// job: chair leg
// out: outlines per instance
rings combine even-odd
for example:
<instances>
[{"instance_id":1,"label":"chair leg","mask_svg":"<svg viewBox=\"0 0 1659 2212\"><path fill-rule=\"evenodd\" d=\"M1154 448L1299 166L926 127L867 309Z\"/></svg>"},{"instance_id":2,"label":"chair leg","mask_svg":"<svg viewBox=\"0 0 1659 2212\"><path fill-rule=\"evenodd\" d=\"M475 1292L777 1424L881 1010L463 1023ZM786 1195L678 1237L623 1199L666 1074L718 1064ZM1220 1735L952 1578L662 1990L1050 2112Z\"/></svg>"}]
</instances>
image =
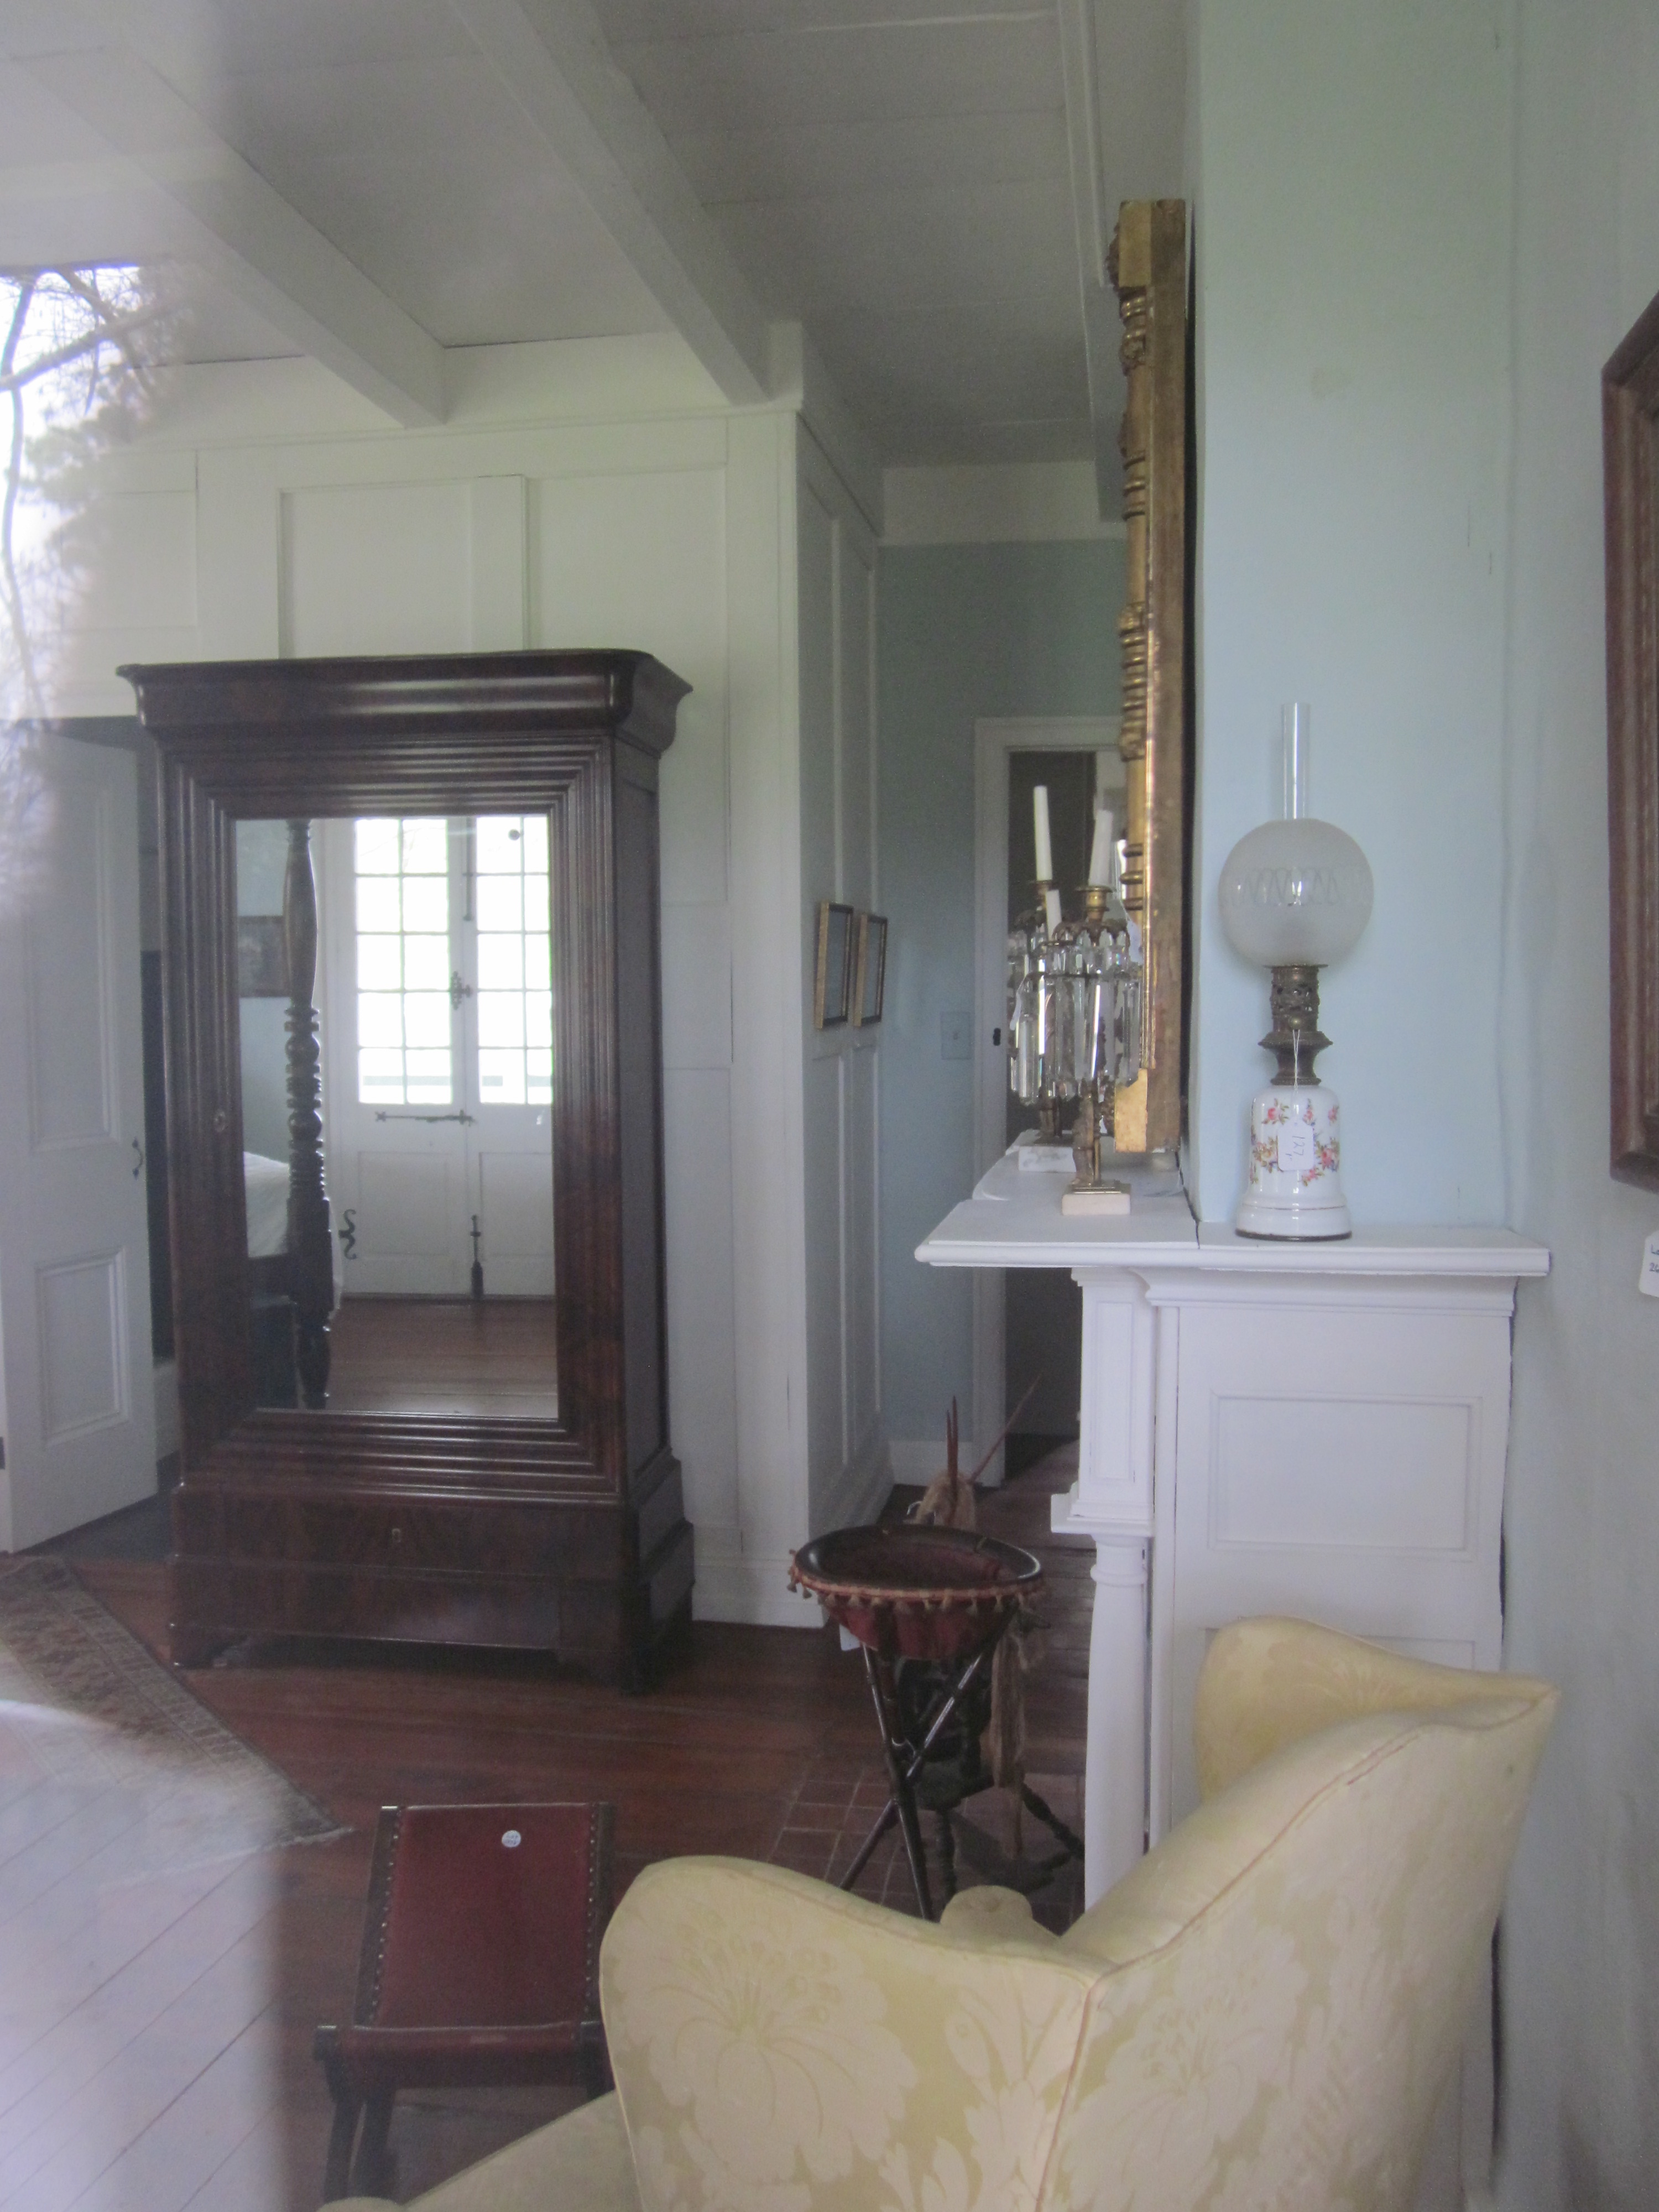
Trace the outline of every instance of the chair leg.
<instances>
[{"instance_id":1,"label":"chair leg","mask_svg":"<svg viewBox=\"0 0 1659 2212\"><path fill-rule=\"evenodd\" d=\"M324 2203L343 2198L349 2193L352 2153L362 2106L361 2101L349 2091L341 2087L334 2089L334 2113L327 2151L323 2194Z\"/></svg>"},{"instance_id":2,"label":"chair leg","mask_svg":"<svg viewBox=\"0 0 1659 2212\"><path fill-rule=\"evenodd\" d=\"M353 2191L359 2195L386 2194L392 2185L391 2160L388 2154L388 2140L395 2095L394 2089L376 2089L368 2099L353 2177Z\"/></svg>"}]
</instances>

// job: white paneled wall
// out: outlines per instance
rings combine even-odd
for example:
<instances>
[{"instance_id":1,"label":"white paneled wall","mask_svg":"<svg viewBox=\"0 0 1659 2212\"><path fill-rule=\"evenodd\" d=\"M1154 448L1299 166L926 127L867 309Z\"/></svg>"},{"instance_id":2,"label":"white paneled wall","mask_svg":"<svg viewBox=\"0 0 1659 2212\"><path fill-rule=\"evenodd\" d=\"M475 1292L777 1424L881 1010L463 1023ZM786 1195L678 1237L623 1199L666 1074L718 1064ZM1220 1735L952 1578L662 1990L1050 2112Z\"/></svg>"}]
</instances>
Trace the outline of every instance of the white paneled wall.
<instances>
[{"instance_id":1,"label":"white paneled wall","mask_svg":"<svg viewBox=\"0 0 1659 2212\"><path fill-rule=\"evenodd\" d=\"M873 904L872 538L839 479L793 412L694 413L629 422L493 423L435 432L272 436L251 412L240 442L233 389L207 389L106 464L80 532L90 550L55 672L56 711L67 714L131 711L118 661L590 646L647 649L690 682L661 783L669 1319L672 1430L698 1542L697 1612L708 1617L814 1625L818 1614L787 1591L787 1554L825 1517L871 1505L879 1460L875 1145L879 1030L819 1041L811 1028L811 918L819 896Z\"/></svg>"},{"instance_id":2,"label":"white paneled wall","mask_svg":"<svg viewBox=\"0 0 1659 2212\"><path fill-rule=\"evenodd\" d=\"M816 444L803 432L798 450L797 506L799 659L801 926L805 1054L803 1136L807 1340L809 1516L814 1532L873 1517L891 1481L880 1419L878 1265L879 1027L811 1028L811 980L817 902L831 898L864 912L879 908L874 803L876 752L872 684L874 548L863 520Z\"/></svg>"}]
</instances>

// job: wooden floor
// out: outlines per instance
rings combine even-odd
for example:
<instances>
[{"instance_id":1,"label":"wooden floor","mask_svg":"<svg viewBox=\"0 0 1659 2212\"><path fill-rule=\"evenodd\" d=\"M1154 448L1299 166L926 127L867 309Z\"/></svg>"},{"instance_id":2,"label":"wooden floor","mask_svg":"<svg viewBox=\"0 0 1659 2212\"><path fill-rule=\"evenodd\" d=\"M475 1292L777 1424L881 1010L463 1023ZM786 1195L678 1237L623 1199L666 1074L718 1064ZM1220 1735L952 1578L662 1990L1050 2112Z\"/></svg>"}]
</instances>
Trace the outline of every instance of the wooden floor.
<instances>
[{"instance_id":1,"label":"wooden floor","mask_svg":"<svg viewBox=\"0 0 1659 2212\"><path fill-rule=\"evenodd\" d=\"M534 1662L315 1651L184 1677L224 1722L326 1806L350 1832L337 1840L180 1870L166 1882L125 1881L118 1845L29 1832L27 1808L0 1809L0 1942L11 1959L0 2002L0 2205L39 2212L309 2212L318 2201L330 2109L309 2047L316 2022L341 2016L353 1988L372 1826L382 1802L605 1798L616 1804L620 1884L657 1856L716 1850L827 1871L881 1798L863 1669L830 1632L703 1626L658 1691L629 1699ZM1078 1824L1091 1552L1047 1537L1048 1495L1073 1474L1063 1459L1048 1461L986 1504L981 1523L1041 1548L1049 1570L1049 1649L1031 1687L1030 1767L1039 1789ZM411 2195L562 2108L562 2092L429 2093L400 2103L393 2130L400 2195ZM161 1650L166 1612L161 1567L108 1558L80 1565L84 1583L154 1649ZM890 1850L866 1878L872 1893L909 1907L902 1863ZM1038 1898L1043 1917L1062 1924L1076 1910L1079 1886L1069 1869ZM1009 1840L994 1796L972 1808Z\"/></svg>"},{"instance_id":2,"label":"wooden floor","mask_svg":"<svg viewBox=\"0 0 1659 2212\"><path fill-rule=\"evenodd\" d=\"M330 1411L553 1419L557 1410L555 1301L527 1298L442 1299L351 1297L337 1307L331 1327Z\"/></svg>"}]
</instances>

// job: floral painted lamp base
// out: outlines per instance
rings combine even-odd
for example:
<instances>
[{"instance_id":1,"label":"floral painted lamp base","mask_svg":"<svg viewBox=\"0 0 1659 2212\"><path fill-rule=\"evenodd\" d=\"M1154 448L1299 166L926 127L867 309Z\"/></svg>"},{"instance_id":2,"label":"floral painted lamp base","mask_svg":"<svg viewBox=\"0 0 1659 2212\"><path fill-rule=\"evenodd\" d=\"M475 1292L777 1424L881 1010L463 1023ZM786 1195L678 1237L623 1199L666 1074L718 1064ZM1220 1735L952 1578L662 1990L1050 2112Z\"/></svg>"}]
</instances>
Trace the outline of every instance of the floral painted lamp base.
<instances>
[{"instance_id":1,"label":"floral painted lamp base","mask_svg":"<svg viewBox=\"0 0 1659 2212\"><path fill-rule=\"evenodd\" d=\"M1330 1240L1351 1235L1352 1219L1341 1189L1340 1170L1339 1103L1334 1093L1322 1084L1267 1086L1252 1101L1250 1159L1247 1188L1235 1219L1236 1231L1243 1236L1285 1240Z\"/></svg>"}]
</instances>

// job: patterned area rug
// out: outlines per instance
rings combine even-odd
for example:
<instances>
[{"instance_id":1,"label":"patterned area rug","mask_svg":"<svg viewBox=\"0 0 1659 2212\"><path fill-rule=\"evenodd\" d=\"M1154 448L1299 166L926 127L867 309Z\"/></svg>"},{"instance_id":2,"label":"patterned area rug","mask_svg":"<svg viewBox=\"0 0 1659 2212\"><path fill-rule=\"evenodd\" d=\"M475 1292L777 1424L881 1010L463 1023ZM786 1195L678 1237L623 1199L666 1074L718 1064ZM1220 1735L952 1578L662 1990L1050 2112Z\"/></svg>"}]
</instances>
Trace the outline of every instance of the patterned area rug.
<instances>
[{"instance_id":1,"label":"patterned area rug","mask_svg":"<svg viewBox=\"0 0 1659 2212\"><path fill-rule=\"evenodd\" d=\"M84 1589L60 1559L31 1557L0 1572L0 1810L27 1791L45 1789L79 1801L122 1804L127 1870L135 1876L301 1841L321 1840L343 1832L325 1811L223 1726Z\"/></svg>"}]
</instances>

